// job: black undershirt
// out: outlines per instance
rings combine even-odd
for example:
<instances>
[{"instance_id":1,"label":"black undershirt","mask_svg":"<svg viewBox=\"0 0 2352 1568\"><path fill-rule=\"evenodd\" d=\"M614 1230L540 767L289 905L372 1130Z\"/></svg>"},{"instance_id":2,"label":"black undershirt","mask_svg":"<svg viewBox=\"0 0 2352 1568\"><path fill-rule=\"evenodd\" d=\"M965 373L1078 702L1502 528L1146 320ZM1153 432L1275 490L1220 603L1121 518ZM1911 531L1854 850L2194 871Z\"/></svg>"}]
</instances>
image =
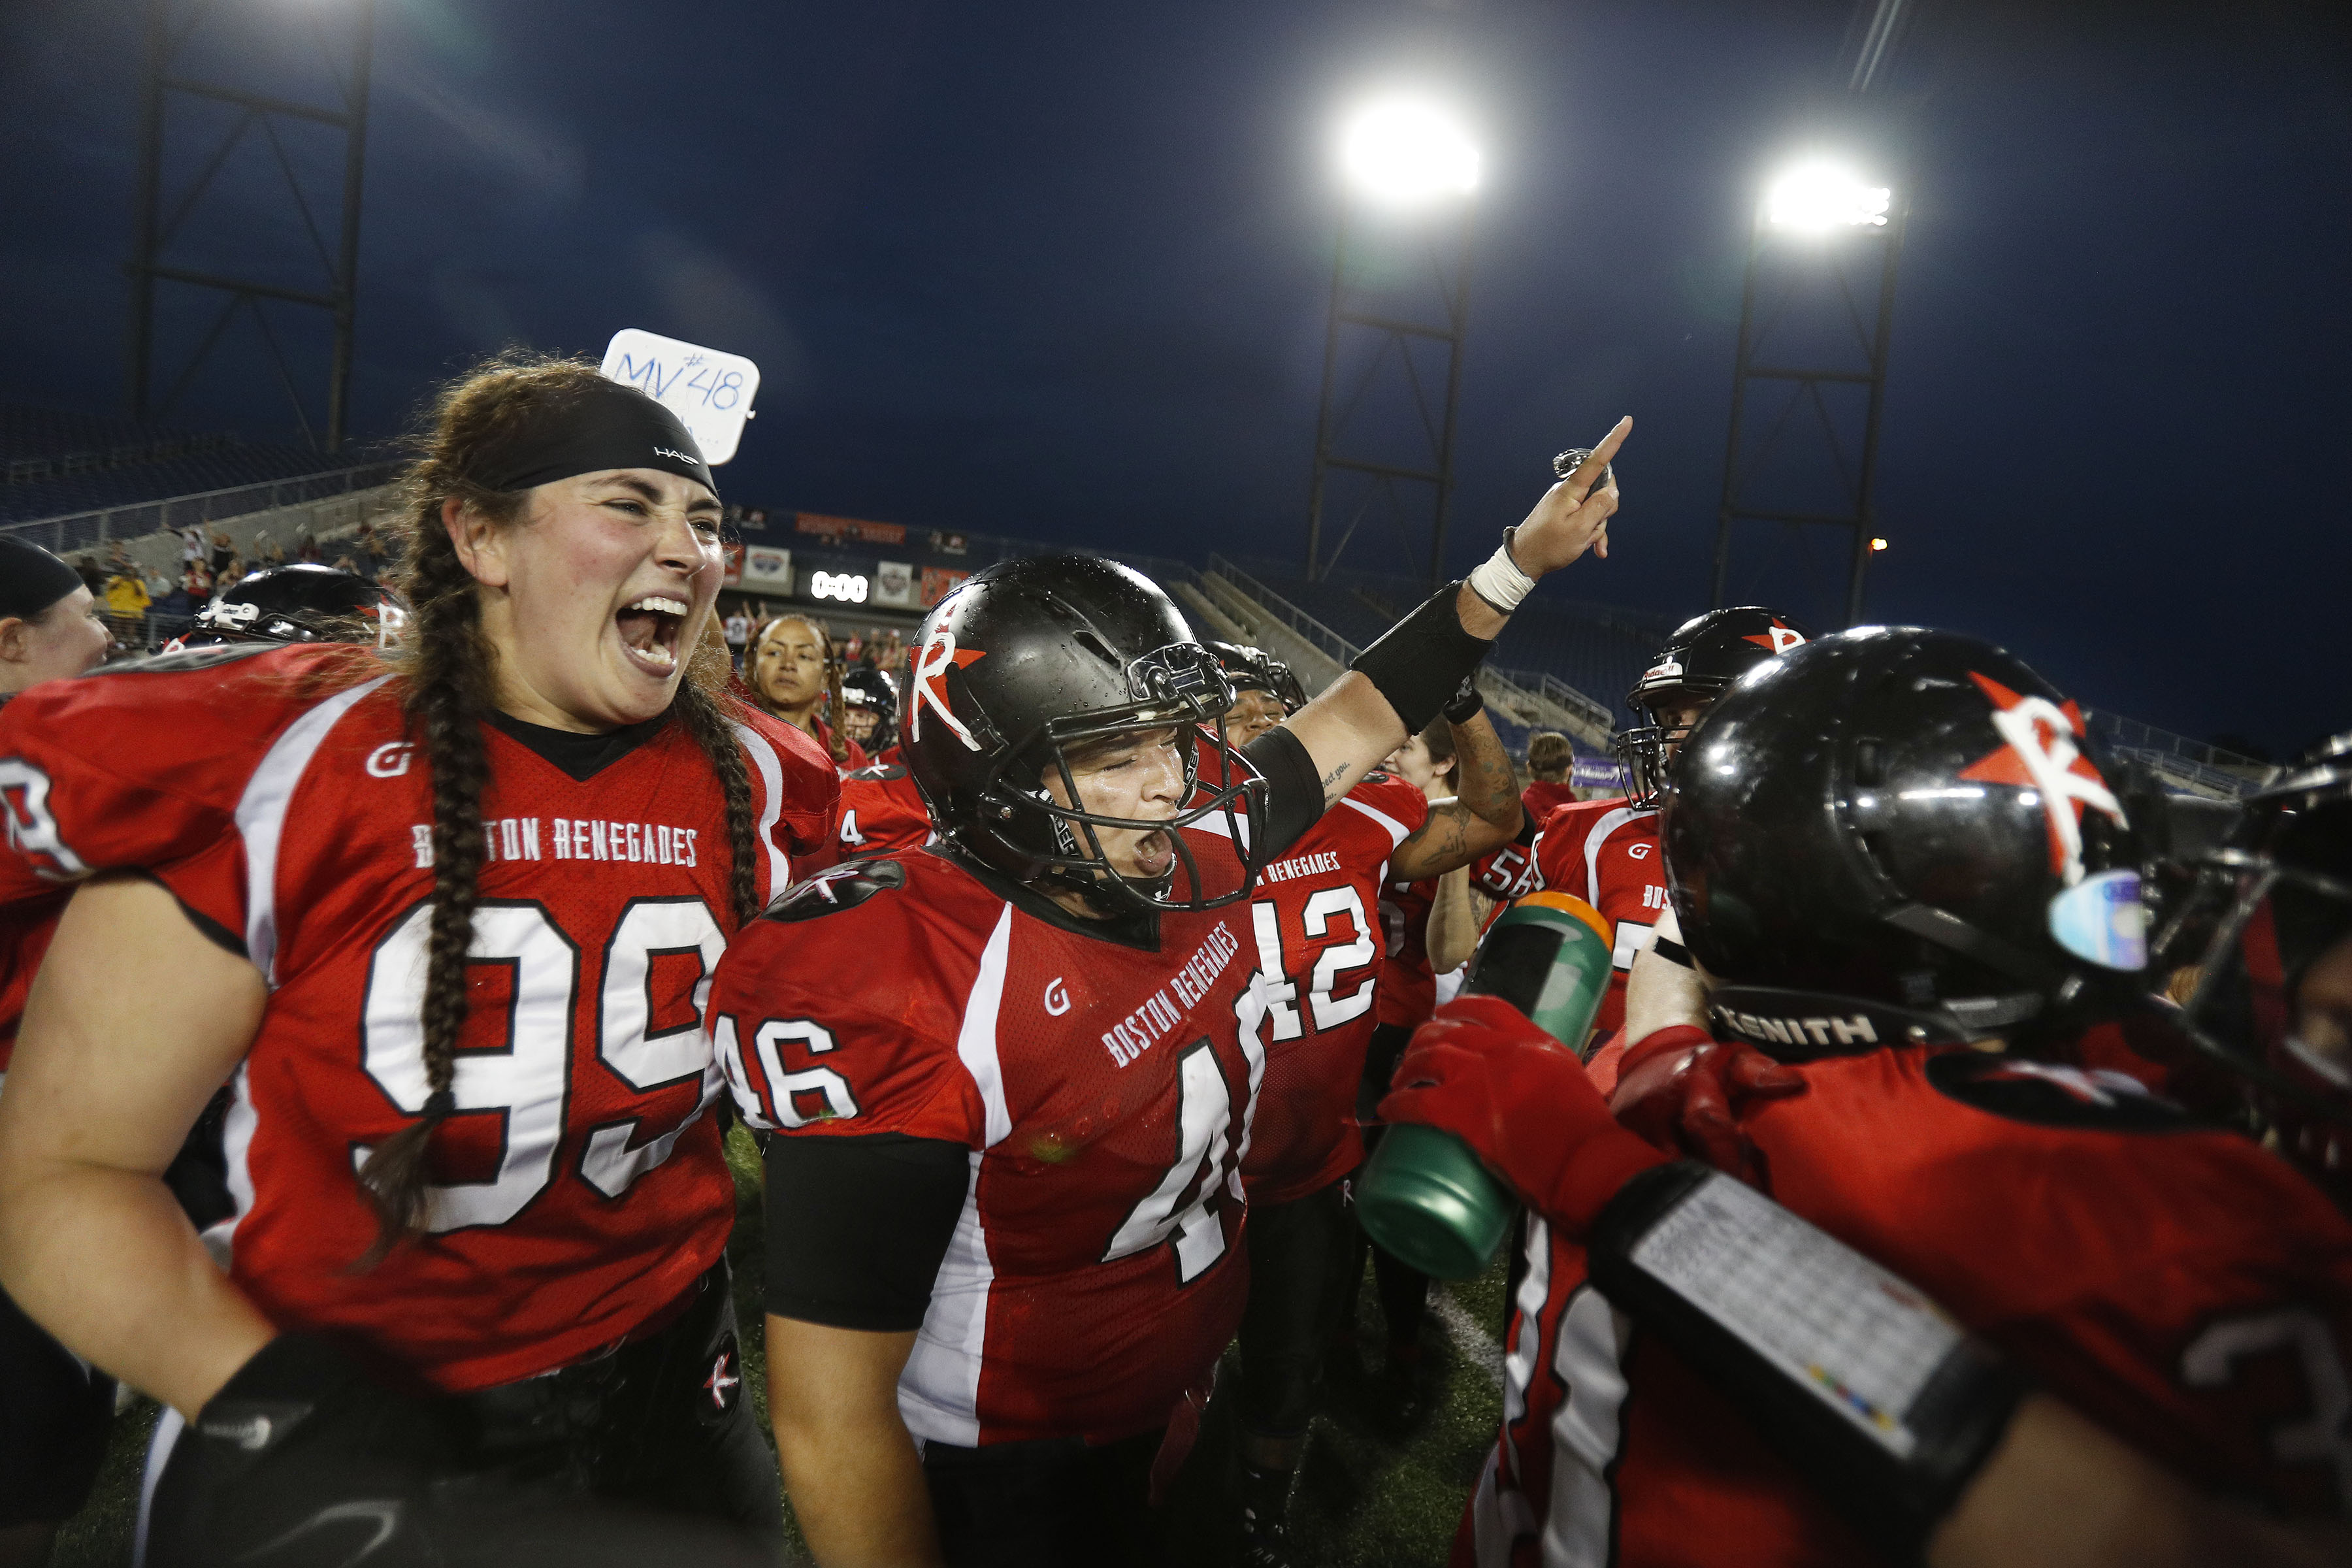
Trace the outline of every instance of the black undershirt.
<instances>
[{"instance_id":1,"label":"black undershirt","mask_svg":"<svg viewBox=\"0 0 2352 1568\"><path fill-rule=\"evenodd\" d=\"M894 1133L858 1136L773 1136L765 1151L766 1310L773 1315L835 1327L874 1331L909 1331L919 1327L929 1309L935 1278L953 1235L971 1178L970 1151L961 1143Z\"/></svg>"},{"instance_id":2,"label":"black undershirt","mask_svg":"<svg viewBox=\"0 0 2352 1568\"><path fill-rule=\"evenodd\" d=\"M530 723L499 711L491 712L488 722L577 782L583 783L654 738L670 720L667 711L653 719L605 732L587 733L559 730Z\"/></svg>"}]
</instances>

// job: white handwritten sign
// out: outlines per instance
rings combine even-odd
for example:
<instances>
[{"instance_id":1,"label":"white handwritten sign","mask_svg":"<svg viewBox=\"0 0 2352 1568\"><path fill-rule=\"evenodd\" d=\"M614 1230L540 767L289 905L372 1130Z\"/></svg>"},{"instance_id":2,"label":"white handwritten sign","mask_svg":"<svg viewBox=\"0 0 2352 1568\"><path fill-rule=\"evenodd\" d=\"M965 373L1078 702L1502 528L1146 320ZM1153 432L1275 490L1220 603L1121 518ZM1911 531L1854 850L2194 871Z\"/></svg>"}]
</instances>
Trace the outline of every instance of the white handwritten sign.
<instances>
[{"instance_id":1,"label":"white handwritten sign","mask_svg":"<svg viewBox=\"0 0 2352 1568\"><path fill-rule=\"evenodd\" d=\"M760 382L760 370L751 360L635 329L625 329L614 334L600 368L606 377L639 387L679 416L709 465L715 467L730 460L735 454Z\"/></svg>"}]
</instances>

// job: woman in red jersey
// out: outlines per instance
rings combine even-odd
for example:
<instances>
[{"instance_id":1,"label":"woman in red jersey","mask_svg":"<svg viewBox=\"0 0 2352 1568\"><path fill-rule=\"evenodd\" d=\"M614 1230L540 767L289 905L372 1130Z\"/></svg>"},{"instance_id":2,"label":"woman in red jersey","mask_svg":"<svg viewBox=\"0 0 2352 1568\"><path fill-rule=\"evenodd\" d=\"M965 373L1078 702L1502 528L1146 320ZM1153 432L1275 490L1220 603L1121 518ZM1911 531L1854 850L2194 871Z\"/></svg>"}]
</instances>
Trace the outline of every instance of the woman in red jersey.
<instances>
[{"instance_id":1,"label":"woman in red jersey","mask_svg":"<svg viewBox=\"0 0 2352 1568\"><path fill-rule=\"evenodd\" d=\"M844 687L845 665L823 622L804 615L789 614L770 618L754 630L746 658L745 680L760 707L767 713L813 737L844 773L868 766L867 750L851 736L843 721L847 706Z\"/></svg>"},{"instance_id":2,"label":"woman in red jersey","mask_svg":"<svg viewBox=\"0 0 2352 1568\"><path fill-rule=\"evenodd\" d=\"M603 1499L771 1531L780 1513L773 1468L743 1408L723 1258L734 1194L709 1105L721 1084L697 1010L727 939L790 879L790 857L827 844L835 773L807 739L725 698L723 659L704 644L720 572L718 496L694 444L675 415L576 362L511 356L449 386L404 491L408 638L392 656L325 645L198 649L20 697L0 720L12 854L0 857L0 902L78 881L27 1008L0 1116L0 1279L28 1313L80 1354L171 1405L151 1458L150 1560L307 1563L383 1548L384 1561L446 1560L465 1498ZM225 1141L236 1214L198 1238L157 1177L198 1110L226 1079L233 1096Z\"/></svg>"}]
</instances>

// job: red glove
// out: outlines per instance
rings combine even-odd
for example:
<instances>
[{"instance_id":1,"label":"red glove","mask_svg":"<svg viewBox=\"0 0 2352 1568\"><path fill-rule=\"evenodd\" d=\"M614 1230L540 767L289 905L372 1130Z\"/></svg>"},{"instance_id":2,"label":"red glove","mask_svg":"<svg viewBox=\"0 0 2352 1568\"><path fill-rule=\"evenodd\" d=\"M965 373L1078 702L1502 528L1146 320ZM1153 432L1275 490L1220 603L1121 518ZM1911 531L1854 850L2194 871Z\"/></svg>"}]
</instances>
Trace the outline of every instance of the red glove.
<instances>
[{"instance_id":1,"label":"red glove","mask_svg":"<svg viewBox=\"0 0 2352 1568\"><path fill-rule=\"evenodd\" d=\"M1394 1073L1395 1089L1381 1102L1377 1114L1385 1122L1415 1122L1441 1129L1461 1139L1525 1202L1570 1236L1581 1236L1627 1181L1676 1157L1620 1127L1575 1055L1499 997L1469 994L1446 1005L1415 1032Z\"/></svg>"},{"instance_id":2,"label":"red glove","mask_svg":"<svg viewBox=\"0 0 2352 1568\"><path fill-rule=\"evenodd\" d=\"M1808 1085L1801 1074L1745 1044L1717 1042L1696 1026L1674 1026L1653 1032L1625 1052L1609 1107L1621 1123L1654 1144L1682 1152L1759 1189L1765 1186L1760 1161L1736 1117L1750 1103L1803 1093Z\"/></svg>"}]
</instances>

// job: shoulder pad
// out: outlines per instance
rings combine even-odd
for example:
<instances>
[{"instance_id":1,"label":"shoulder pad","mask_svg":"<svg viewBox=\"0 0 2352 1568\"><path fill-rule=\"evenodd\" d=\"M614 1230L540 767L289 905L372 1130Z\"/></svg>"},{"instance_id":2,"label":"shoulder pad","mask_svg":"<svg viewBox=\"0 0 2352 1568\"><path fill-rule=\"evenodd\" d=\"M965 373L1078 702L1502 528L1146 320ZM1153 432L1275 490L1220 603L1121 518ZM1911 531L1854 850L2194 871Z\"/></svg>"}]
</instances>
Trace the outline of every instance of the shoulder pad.
<instances>
[{"instance_id":1,"label":"shoulder pad","mask_svg":"<svg viewBox=\"0 0 2352 1568\"><path fill-rule=\"evenodd\" d=\"M89 677L130 674L175 674L205 669L284 648L288 645L271 642L217 644L181 649L175 652L112 662L88 671Z\"/></svg>"},{"instance_id":2,"label":"shoulder pad","mask_svg":"<svg viewBox=\"0 0 2352 1568\"><path fill-rule=\"evenodd\" d=\"M760 918L787 923L810 920L856 906L881 891L903 888L908 879L905 866L894 860L883 858L850 862L829 868L792 887L772 902Z\"/></svg>"},{"instance_id":3,"label":"shoulder pad","mask_svg":"<svg viewBox=\"0 0 2352 1568\"><path fill-rule=\"evenodd\" d=\"M2088 1069L2007 1056L1953 1050L1932 1057L1925 1068L1930 1083L1948 1097L1975 1109L2013 1121L2045 1126L2124 1132L2199 1131L2203 1126L2180 1107L2159 1097L2128 1074L2105 1068Z\"/></svg>"},{"instance_id":4,"label":"shoulder pad","mask_svg":"<svg viewBox=\"0 0 2352 1568\"><path fill-rule=\"evenodd\" d=\"M876 764L862 769L855 770L843 775L844 782L859 781L881 783L895 782L908 776L908 771L903 765Z\"/></svg>"}]
</instances>

